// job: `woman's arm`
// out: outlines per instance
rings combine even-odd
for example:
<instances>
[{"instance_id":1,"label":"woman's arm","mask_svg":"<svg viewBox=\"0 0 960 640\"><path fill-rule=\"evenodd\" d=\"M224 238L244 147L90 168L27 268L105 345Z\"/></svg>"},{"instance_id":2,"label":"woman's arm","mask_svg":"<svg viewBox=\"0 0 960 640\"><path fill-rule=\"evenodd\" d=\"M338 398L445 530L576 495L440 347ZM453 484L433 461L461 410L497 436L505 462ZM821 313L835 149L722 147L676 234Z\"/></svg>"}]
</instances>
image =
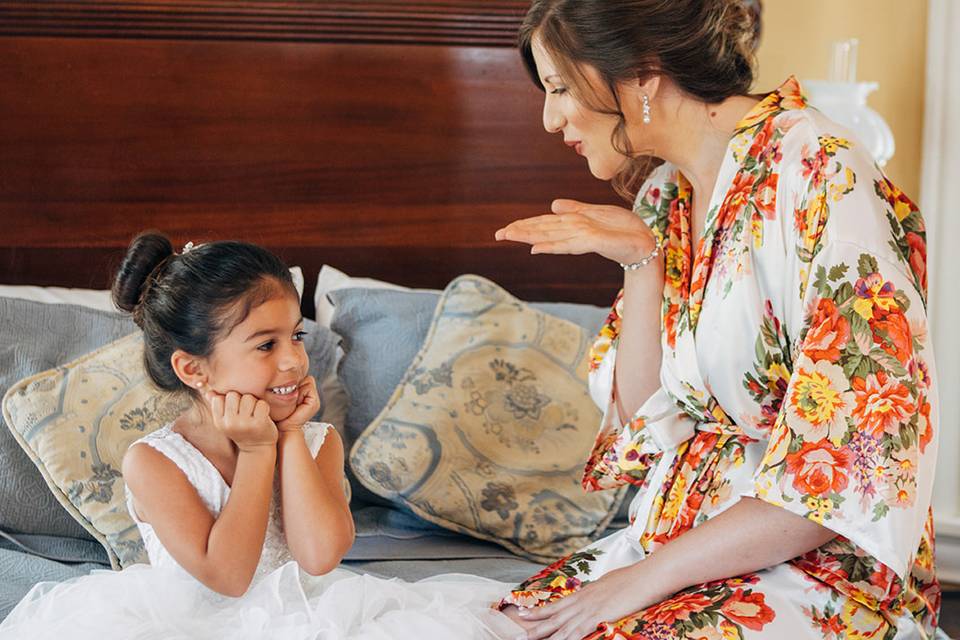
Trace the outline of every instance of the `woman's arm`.
<instances>
[{"instance_id":1,"label":"woman's arm","mask_svg":"<svg viewBox=\"0 0 960 640\"><path fill-rule=\"evenodd\" d=\"M648 226L634 213L621 207L591 204L560 198L552 203L551 214L516 221L495 232L495 239L522 242L531 244L531 253L576 254L595 253L619 263L633 263L651 254L655 246L655 240ZM615 370L615 394L618 399L618 412L622 420L628 420L658 388L661 356L660 337L660 318L664 276L664 261L662 256L642 268L625 272L622 321ZM621 371L621 365L631 367L629 376Z\"/></svg>"},{"instance_id":2,"label":"woman's arm","mask_svg":"<svg viewBox=\"0 0 960 640\"><path fill-rule=\"evenodd\" d=\"M337 566L354 541L354 526L348 503L343 489L344 483L343 465L344 455L342 443L336 431L330 429L315 459L311 455L302 429L282 430L278 443L282 516L287 542L293 556L305 571L313 575L323 575Z\"/></svg>"},{"instance_id":3,"label":"woman's arm","mask_svg":"<svg viewBox=\"0 0 960 640\"><path fill-rule=\"evenodd\" d=\"M138 517L152 526L163 546L179 564L204 585L224 595L238 597L245 593L251 582L260 558L265 538L276 458L276 446L272 444L240 450L229 498L219 516L215 518L201 500L196 490L176 464L151 446L144 444L132 446L123 460L123 477L133 496Z\"/></svg>"},{"instance_id":4,"label":"woman's arm","mask_svg":"<svg viewBox=\"0 0 960 640\"><path fill-rule=\"evenodd\" d=\"M642 561L607 574L595 582L587 584L579 591L548 605L519 613L530 639L577 640L593 630L602 622L612 622L653 605L690 586L758 571L801 555L830 541L836 534L823 526L778 507L757 499L745 497L728 510L672 540Z\"/></svg>"},{"instance_id":5,"label":"woman's arm","mask_svg":"<svg viewBox=\"0 0 960 640\"><path fill-rule=\"evenodd\" d=\"M661 301L664 283L664 262L662 256L637 271L625 271L622 318L614 371L614 393L618 413L622 422L628 421L644 403L660 387L661 349Z\"/></svg>"}]
</instances>

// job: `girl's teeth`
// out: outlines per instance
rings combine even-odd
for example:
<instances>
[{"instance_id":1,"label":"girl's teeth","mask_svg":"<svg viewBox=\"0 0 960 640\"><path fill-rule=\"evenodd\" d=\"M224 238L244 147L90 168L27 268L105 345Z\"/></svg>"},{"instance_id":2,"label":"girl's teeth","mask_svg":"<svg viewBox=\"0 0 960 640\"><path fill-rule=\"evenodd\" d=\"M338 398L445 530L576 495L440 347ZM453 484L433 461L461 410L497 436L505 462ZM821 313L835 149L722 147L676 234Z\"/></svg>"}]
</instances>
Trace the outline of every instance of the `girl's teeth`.
<instances>
[{"instance_id":1,"label":"girl's teeth","mask_svg":"<svg viewBox=\"0 0 960 640\"><path fill-rule=\"evenodd\" d=\"M276 388L271 389L271 391L279 395L284 395L290 393L297 388L294 386L288 386L290 387Z\"/></svg>"}]
</instances>

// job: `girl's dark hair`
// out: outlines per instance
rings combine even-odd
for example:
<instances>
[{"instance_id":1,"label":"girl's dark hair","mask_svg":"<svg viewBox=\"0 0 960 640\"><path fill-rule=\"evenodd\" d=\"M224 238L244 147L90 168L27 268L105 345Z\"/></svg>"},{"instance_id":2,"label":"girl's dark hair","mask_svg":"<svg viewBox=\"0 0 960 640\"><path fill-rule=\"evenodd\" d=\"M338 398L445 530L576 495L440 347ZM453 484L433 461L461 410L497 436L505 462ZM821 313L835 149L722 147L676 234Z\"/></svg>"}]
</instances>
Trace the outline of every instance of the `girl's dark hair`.
<instances>
[{"instance_id":1,"label":"girl's dark hair","mask_svg":"<svg viewBox=\"0 0 960 640\"><path fill-rule=\"evenodd\" d=\"M718 103L731 96L748 94L754 79L754 52L759 36L760 0L534 0L520 28L519 47L526 67L536 85L543 90L532 52L533 39L536 34L553 57L570 90L588 109L620 117L612 139L613 147L631 160L612 181L616 191L627 198L632 198L648 174L660 162L631 148L626 132L626 123L616 88L618 84L637 79L642 82L655 73L666 75L684 92L706 103ZM590 65L598 71L610 95L600 96L584 74L582 65Z\"/></svg>"},{"instance_id":2,"label":"girl's dark hair","mask_svg":"<svg viewBox=\"0 0 960 640\"><path fill-rule=\"evenodd\" d=\"M187 253L176 254L168 237L158 232L147 231L134 238L115 277L112 289L113 301L118 308L132 313L134 320L144 333L144 364L149 376L158 387L169 392L188 389L178 378L171 365L171 355L178 349L195 356L205 357L211 354L217 341L245 319L253 308L279 294L297 295L289 270L279 259L267 250L252 244L234 241L213 242L195 247Z\"/></svg>"}]
</instances>

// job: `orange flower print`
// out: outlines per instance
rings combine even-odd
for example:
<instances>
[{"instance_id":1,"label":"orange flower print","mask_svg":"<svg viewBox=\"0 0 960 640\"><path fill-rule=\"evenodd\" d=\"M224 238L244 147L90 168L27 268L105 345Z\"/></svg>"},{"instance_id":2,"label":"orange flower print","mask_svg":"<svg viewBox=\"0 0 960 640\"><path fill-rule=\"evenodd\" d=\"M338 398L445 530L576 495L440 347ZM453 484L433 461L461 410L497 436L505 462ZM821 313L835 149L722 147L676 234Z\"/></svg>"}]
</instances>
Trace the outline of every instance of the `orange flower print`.
<instances>
[{"instance_id":1,"label":"orange flower print","mask_svg":"<svg viewBox=\"0 0 960 640\"><path fill-rule=\"evenodd\" d=\"M805 442L799 451L787 455L786 460L787 472L795 476L793 486L804 495L821 496L831 492L838 493L845 489L848 483L848 471L850 464L850 455L848 451L834 447L829 442L821 440L817 442Z\"/></svg>"},{"instance_id":2,"label":"orange flower print","mask_svg":"<svg viewBox=\"0 0 960 640\"><path fill-rule=\"evenodd\" d=\"M874 341L885 351L899 360L903 364L907 364L913 354L912 335L908 320L902 312L898 311L891 313L885 313L869 321L869 325L874 335Z\"/></svg>"},{"instance_id":3,"label":"orange flower print","mask_svg":"<svg viewBox=\"0 0 960 640\"><path fill-rule=\"evenodd\" d=\"M747 203L751 201L755 180L755 176L744 171L740 171L735 177L732 185L727 195L723 205L725 209L723 216L727 219L732 219L736 218Z\"/></svg>"},{"instance_id":4,"label":"orange flower print","mask_svg":"<svg viewBox=\"0 0 960 640\"><path fill-rule=\"evenodd\" d=\"M772 147L778 146L774 141L776 129L776 119L770 117L764 124L755 137L747 153L747 155L761 162L765 160L764 156L771 155L776 155L776 149Z\"/></svg>"},{"instance_id":5,"label":"orange flower print","mask_svg":"<svg viewBox=\"0 0 960 640\"><path fill-rule=\"evenodd\" d=\"M909 419L915 410L909 390L895 378L888 376L886 372L881 370L864 378L854 377L851 382L853 390L856 395L856 406L852 414L860 428L877 437L885 433L897 436L901 424Z\"/></svg>"},{"instance_id":6,"label":"orange flower print","mask_svg":"<svg viewBox=\"0 0 960 640\"><path fill-rule=\"evenodd\" d=\"M866 277L857 279L854 289L856 296L853 306L854 310L862 317L867 320L871 320L874 316L875 309L887 312L895 310L899 308L894 298L895 288L891 282L885 280L877 273L872 273Z\"/></svg>"},{"instance_id":7,"label":"orange flower print","mask_svg":"<svg viewBox=\"0 0 960 640\"><path fill-rule=\"evenodd\" d=\"M811 322L811 328L806 337L803 344L803 351L812 361L826 360L834 364L839 360L841 351L851 338L849 321L841 315L834 301L828 298L821 298L818 303L814 316Z\"/></svg>"},{"instance_id":8,"label":"orange flower print","mask_svg":"<svg viewBox=\"0 0 960 640\"><path fill-rule=\"evenodd\" d=\"M703 594L694 592L694 593L679 594L650 608L644 613L643 618L648 621L672 626L679 621L689 619L691 614L701 611L712 604L712 600Z\"/></svg>"},{"instance_id":9,"label":"orange flower print","mask_svg":"<svg viewBox=\"0 0 960 640\"><path fill-rule=\"evenodd\" d=\"M773 115L786 110L802 109L806 107L806 101L804 97L798 80L791 76L777 91L769 94L757 105L752 109L747 116L738 123L737 129L744 129L755 126Z\"/></svg>"},{"instance_id":10,"label":"orange flower print","mask_svg":"<svg viewBox=\"0 0 960 640\"><path fill-rule=\"evenodd\" d=\"M747 595L742 589L738 589L722 604L721 613L734 622L755 631L759 631L775 618L775 611L765 604L763 593L753 592Z\"/></svg>"},{"instance_id":11,"label":"orange flower print","mask_svg":"<svg viewBox=\"0 0 960 640\"><path fill-rule=\"evenodd\" d=\"M796 367L792 387L788 392L787 423L790 428L805 439L814 441L828 438L837 445L849 429L847 420L853 412L855 399L853 394L849 389L849 383L841 366L822 359L814 363L808 358L801 354Z\"/></svg>"},{"instance_id":12,"label":"orange flower print","mask_svg":"<svg viewBox=\"0 0 960 640\"><path fill-rule=\"evenodd\" d=\"M671 348L675 348L676 344L677 328L679 317L680 306L676 304L670 304L664 316L663 320L667 338L667 343Z\"/></svg>"},{"instance_id":13,"label":"orange flower print","mask_svg":"<svg viewBox=\"0 0 960 640\"><path fill-rule=\"evenodd\" d=\"M910 251L908 260L912 271L916 276L922 291L927 291L927 271L926 267L927 261L925 239L920 235L911 231L906 233L905 238Z\"/></svg>"},{"instance_id":14,"label":"orange flower print","mask_svg":"<svg viewBox=\"0 0 960 640\"><path fill-rule=\"evenodd\" d=\"M919 413L918 433L920 453L923 454L927 446L933 438L933 428L930 418L931 406L922 395L918 402L920 408Z\"/></svg>"},{"instance_id":15,"label":"orange flower print","mask_svg":"<svg viewBox=\"0 0 960 640\"><path fill-rule=\"evenodd\" d=\"M759 184L756 193L754 203L758 210L766 220L774 220L776 216L776 200L779 177L777 173L771 173L768 177Z\"/></svg>"}]
</instances>

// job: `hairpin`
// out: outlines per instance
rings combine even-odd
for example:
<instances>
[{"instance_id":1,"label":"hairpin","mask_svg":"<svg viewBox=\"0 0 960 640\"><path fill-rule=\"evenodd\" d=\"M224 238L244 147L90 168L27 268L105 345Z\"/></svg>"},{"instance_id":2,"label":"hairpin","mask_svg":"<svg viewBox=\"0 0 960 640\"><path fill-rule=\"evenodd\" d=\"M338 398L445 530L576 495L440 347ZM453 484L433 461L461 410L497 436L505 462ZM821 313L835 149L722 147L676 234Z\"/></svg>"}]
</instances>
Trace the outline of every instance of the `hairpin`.
<instances>
[{"instance_id":1,"label":"hairpin","mask_svg":"<svg viewBox=\"0 0 960 640\"><path fill-rule=\"evenodd\" d=\"M184 246L181 251L181 255L184 255L188 253L193 249L195 248L194 244L191 240L184 245Z\"/></svg>"}]
</instances>

